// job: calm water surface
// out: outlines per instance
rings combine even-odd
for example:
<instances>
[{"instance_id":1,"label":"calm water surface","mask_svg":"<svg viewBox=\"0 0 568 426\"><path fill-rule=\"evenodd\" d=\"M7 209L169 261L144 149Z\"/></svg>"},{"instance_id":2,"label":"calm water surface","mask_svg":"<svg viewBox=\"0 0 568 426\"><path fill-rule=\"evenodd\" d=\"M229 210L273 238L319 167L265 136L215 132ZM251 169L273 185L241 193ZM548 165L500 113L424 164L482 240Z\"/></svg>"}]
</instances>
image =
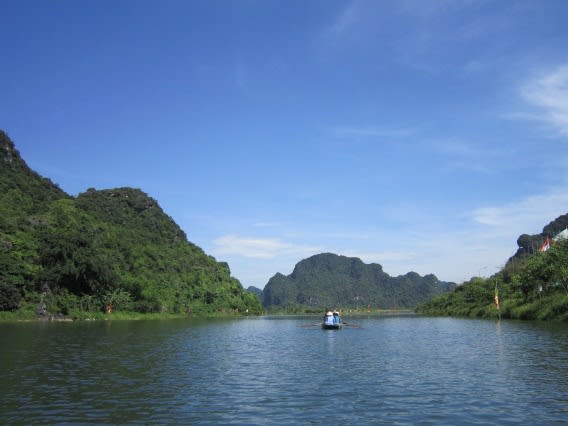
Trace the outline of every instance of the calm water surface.
<instances>
[{"instance_id":1,"label":"calm water surface","mask_svg":"<svg viewBox=\"0 0 568 426\"><path fill-rule=\"evenodd\" d=\"M527 322L493 321L400 316L346 320L362 326L338 331L324 331L317 327L303 327L318 319L294 318L276 319L264 318L223 321L198 321L194 320L0 324L0 424L287 424L565 424L568 420L568 325Z\"/></svg>"}]
</instances>

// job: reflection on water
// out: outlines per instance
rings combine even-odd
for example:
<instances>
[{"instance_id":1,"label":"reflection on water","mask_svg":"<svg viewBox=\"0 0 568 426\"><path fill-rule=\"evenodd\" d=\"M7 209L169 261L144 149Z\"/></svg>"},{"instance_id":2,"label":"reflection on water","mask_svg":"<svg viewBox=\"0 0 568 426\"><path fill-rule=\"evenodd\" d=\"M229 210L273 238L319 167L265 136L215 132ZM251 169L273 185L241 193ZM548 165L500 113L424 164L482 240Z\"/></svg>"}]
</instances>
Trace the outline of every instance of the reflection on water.
<instances>
[{"instance_id":1,"label":"reflection on water","mask_svg":"<svg viewBox=\"0 0 568 426\"><path fill-rule=\"evenodd\" d=\"M362 424L375 423L418 424L556 423L568 418L568 325L556 324L415 317L354 318L362 327L330 332L317 327L301 327L315 319L288 318L278 319L265 318L224 321L135 321L129 322L0 324L1 383L0 424L115 424L119 423L200 424L331 423Z\"/></svg>"}]
</instances>

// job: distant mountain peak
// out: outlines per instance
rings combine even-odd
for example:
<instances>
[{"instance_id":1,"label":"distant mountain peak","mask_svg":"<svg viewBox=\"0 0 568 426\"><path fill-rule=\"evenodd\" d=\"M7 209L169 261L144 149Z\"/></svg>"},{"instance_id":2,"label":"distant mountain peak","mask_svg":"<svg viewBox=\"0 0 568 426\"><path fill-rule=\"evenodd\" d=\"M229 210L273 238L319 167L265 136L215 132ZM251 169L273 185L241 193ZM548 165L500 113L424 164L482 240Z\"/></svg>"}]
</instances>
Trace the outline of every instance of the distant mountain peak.
<instances>
[{"instance_id":1,"label":"distant mountain peak","mask_svg":"<svg viewBox=\"0 0 568 426\"><path fill-rule=\"evenodd\" d=\"M366 264L358 257L349 257L332 253L321 253L302 260L296 264L291 274L287 276L277 272L268 282L263 291L263 303L265 307L317 306L353 307L363 304L388 308L393 306L412 307L432 296L451 289L456 284L440 282L432 273L423 277L415 272L409 272L403 276L393 277L383 271L382 266L377 263Z\"/></svg>"}]
</instances>

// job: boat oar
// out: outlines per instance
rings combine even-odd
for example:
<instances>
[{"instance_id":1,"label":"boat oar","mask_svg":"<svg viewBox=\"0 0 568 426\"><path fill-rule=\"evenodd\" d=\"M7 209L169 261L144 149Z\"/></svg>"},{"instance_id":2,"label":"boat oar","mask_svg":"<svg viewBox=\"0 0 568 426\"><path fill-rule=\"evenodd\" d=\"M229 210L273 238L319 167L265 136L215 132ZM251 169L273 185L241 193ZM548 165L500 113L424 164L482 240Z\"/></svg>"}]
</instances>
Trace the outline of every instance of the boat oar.
<instances>
[{"instance_id":1,"label":"boat oar","mask_svg":"<svg viewBox=\"0 0 568 426\"><path fill-rule=\"evenodd\" d=\"M341 324L344 326L356 328L360 328L362 327L358 324L355 324L344 322Z\"/></svg>"},{"instance_id":2,"label":"boat oar","mask_svg":"<svg viewBox=\"0 0 568 426\"><path fill-rule=\"evenodd\" d=\"M321 323L318 322L318 323L309 324L305 324L300 327L304 328L309 327L321 326Z\"/></svg>"}]
</instances>

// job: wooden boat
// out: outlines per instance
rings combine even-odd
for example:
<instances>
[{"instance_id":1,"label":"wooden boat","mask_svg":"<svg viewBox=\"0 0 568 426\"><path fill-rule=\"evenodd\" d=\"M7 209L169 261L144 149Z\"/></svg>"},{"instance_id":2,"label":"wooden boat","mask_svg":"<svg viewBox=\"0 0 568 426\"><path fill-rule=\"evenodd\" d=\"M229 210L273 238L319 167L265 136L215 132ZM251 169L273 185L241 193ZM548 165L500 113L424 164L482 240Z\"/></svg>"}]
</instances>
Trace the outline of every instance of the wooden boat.
<instances>
[{"instance_id":1,"label":"wooden boat","mask_svg":"<svg viewBox=\"0 0 568 426\"><path fill-rule=\"evenodd\" d=\"M328 330L337 330L341 328L342 324L340 316L338 311L327 311L325 315L324 316L322 323L322 328Z\"/></svg>"}]
</instances>

